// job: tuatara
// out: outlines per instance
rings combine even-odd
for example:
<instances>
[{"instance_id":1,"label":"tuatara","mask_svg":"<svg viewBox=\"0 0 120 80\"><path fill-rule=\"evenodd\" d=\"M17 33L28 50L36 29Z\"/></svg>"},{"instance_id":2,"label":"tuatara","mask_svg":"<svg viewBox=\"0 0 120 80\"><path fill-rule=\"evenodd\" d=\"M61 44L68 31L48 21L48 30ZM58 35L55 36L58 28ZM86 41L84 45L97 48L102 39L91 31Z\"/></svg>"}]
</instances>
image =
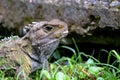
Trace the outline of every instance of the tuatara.
<instances>
[{"instance_id":1,"label":"tuatara","mask_svg":"<svg viewBox=\"0 0 120 80\"><path fill-rule=\"evenodd\" d=\"M5 69L15 69L18 76L19 73L20 77L20 80L24 80L25 77L28 80L30 79L29 76L30 73L36 70L41 68L43 63L49 58L57 47L61 39L67 36L68 32L68 28L66 23L57 19L52 19L54 20L48 21L35 22L27 27L29 27L29 28L28 32L21 38L17 37L9 38L11 39L1 40L0 45L0 70Z\"/></svg>"}]
</instances>

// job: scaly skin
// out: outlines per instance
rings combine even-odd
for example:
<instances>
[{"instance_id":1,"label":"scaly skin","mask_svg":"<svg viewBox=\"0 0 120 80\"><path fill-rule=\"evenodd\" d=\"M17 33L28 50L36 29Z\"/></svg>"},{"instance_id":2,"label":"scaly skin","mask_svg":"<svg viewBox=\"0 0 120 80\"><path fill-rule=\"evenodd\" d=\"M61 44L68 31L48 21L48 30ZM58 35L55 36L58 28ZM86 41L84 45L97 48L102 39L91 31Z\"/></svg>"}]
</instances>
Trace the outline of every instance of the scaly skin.
<instances>
[{"instance_id":1,"label":"scaly skin","mask_svg":"<svg viewBox=\"0 0 120 80\"><path fill-rule=\"evenodd\" d=\"M57 19L53 19L55 20L47 21L36 22L30 25L30 29L29 30L24 37L10 40L2 41L0 43L1 44L0 49L0 60L5 62L0 62L0 69L5 69L10 68L10 69L12 68L16 70L17 75L20 74L20 80L24 80L25 77L27 80L31 79L29 77L29 75L31 72L41 68L43 63L49 58L57 47L61 39L67 36L68 32L67 24L64 22Z\"/></svg>"}]
</instances>

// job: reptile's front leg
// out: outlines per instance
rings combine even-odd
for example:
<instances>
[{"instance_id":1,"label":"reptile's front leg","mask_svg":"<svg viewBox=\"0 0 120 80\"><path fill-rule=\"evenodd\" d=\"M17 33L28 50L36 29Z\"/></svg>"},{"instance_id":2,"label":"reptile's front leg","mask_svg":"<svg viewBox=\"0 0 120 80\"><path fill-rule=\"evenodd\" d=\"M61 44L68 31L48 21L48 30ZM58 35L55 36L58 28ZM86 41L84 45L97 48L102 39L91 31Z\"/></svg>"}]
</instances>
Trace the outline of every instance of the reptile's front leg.
<instances>
[{"instance_id":1,"label":"reptile's front leg","mask_svg":"<svg viewBox=\"0 0 120 80\"><path fill-rule=\"evenodd\" d=\"M28 64L24 64L20 67L19 67L17 71L16 70L17 73L15 77L20 79L21 80L30 80L29 76L30 72L30 68L31 69L29 65ZM17 78L16 80L18 80Z\"/></svg>"},{"instance_id":2,"label":"reptile's front leg","mask_svg":"<svg viewBox=\"0 0 120 80\"><path fill-rule=\"evenodd\" d=\"M16 73L15 78L20 78L20 80L30 80L28 76L29 76L29 74L31 71L30 62L30 58L24 53L20 47L19 48L21 49L16 48L18 47L17 45L15 49L15 47L13 48L14 47L10 48L10 50L7 49L7 52L10 53L6 55L8 63L9 62L10 63L11 62L15 63L19 65L18 69L17 67L16 69L17 75ZM17 80L19 79L14 79Z\"/></svg>"}]
</instances>

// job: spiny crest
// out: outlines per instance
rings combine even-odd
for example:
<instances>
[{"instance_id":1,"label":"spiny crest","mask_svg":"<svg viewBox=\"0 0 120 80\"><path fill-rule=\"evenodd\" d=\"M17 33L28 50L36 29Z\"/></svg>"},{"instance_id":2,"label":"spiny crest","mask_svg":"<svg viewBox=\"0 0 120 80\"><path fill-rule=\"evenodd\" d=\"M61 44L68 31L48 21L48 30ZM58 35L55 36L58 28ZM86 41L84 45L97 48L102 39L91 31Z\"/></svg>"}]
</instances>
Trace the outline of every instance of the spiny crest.
<instances>
[{"instance_id":1,"label":"spiny crest","mask_svg":"<svg viewBox=\"0 0 120 80\"><path fill-rule=\"evenodd\" d=\"M9 36L11 37L6 37L3 39L1 39L0 43L7 42L9 42L13 40L19 39L19 37L17 36Z\"/></svg>"}]
</instances>

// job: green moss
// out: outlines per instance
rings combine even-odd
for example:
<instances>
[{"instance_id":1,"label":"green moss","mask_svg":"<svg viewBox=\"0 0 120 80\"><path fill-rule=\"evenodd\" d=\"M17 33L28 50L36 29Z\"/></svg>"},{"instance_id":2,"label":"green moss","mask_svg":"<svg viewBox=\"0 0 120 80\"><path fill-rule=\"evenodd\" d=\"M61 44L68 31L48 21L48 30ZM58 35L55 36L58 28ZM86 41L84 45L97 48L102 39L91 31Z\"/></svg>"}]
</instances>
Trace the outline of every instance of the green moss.
<instances>
[{"instance_id":1,"label":"green moss","mask_svg":"<svg viewBox=\"0 0 120 80\"><path fill-rule=\"evenodd\" d=\"M24 22L24 25L26 25L34 21L36 21L31 17L24 17L22 21L23 22L16 23L18 24L18 28L21 27L21 26Z\"/></svg>"},{"instance_id":2,"label":"green moss","mask_svg":"<svg viewBox=\"0 0 120 80\"><path fill-rule=\"evenodd\" d=\"M119 9L120 9L120 6L116 7Z\"/></svg>"},{"instance_id":3,"label":"green moss","mask_svg":"<svg viewBox=\"0 0 120 80\"><path fill-rule=\"evenodd\" d=\"M27 22L32 22L33 20L33 18L29 17L24 17L24 19L23 20Z\"/></svg>"},{"instance_id":4,"label":"green moss","mask_svg":"<svg viewBox=\"0 0 120 80\"><path fill-rule=\"evenodd\" d=\"M100 20L100 16L95 16L96 21L97 20Z\"/></svg>"}]
</instances>

